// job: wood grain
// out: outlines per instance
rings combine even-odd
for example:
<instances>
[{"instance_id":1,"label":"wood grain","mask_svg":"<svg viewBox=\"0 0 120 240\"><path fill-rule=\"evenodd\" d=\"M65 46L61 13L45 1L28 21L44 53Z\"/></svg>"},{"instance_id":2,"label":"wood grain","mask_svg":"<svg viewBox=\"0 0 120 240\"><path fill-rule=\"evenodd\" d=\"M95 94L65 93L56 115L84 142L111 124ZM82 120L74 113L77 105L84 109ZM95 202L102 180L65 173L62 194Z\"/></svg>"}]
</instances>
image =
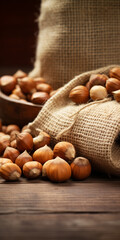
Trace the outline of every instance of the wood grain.
<instances>
[{"instance_id":1,"label":"wood grain","mask_svg":"<svg viewBox=\"0 0 120 240\"><path fill-rule=\"evenodd\" d=\"M64 213L68 212L73 213L90 212L94 213L95 212L107 212L120 213L120 182L110 182L86 183L69 181L69 182L62 184L54 184L50 182L45 182L41 181L38 183L20 184L20 182L16 184L17 183L9 184L4 184L4 180L0 185L0 192L2 193L0 196L0 214L15 213L42 213L59 213L63 212Z\"/></svg>"},{"instance_id":2,"label":"wood grain","mask_svg":"<svg viewBox=\"0 0 120 240\"><path fill-rule=\"evenodd\" d=\"M0 216L0 239L2 240L6 239L19 240L30 239L28 240L38 239L45 240L43 239L55 240L53 239L60 240L58 239L67 240L71 240L75 239L88 240L92 239L93 240L119 240L120 234L120 214L99 214L101 215L95 214L40 214L35 214L29 215L23 214L19 215L14 215Z\"/></svg>"}]
</instances>

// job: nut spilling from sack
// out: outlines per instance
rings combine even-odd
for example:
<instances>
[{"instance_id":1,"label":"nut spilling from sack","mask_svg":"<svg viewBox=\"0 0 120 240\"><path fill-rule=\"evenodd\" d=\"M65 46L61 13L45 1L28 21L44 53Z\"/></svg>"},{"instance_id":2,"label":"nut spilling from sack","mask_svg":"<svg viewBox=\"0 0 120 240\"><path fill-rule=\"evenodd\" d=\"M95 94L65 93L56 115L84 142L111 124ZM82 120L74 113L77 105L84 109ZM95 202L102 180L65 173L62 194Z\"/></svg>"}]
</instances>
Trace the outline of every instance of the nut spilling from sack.
<instances>
[{"instance_id":1,"label":"nut spilling from sack","mask_svg":"<svg viewBox=\"0 0 120 240\"><path fill-rule=\"evenodd\" d=\"M24 72L20 70L18 70L13 76L9 75L5 75L0 78L0 88L2 92L8 96L13 99L31 102L35 104L42 104L42 105L56 92L54 89L54 92L52 86L46 83L46 80L40 77L36 78L31 78Z\"/></svg>"},{"instance_id":2,"label":"nut spilling from sack","mask_svg":"<svg viewBox=\"0 0 120 240\"><path fill-rule=\"evenodd\" d=\"M50 135L43 131L39 133L37 137L32 136L31 132L27 125L21 129L16 125L12 124L5 127L0 121L0 176L4 179L8 181L14 181L19 180L22 175L29 179L33 179L37 178L41 176L43 180L47 178L47 179L53 182L62 182L66 181L72 177L73 179L77 180L81 180L85 179L90 176L91 172L91 164L89 160L83 157L76 156L77 154L74 146L69 142L65 141L59 142L55 145L53 149L51 148L50 143Z\"/></svg>"},{"instance_id":3,"label":"nut spilling from sack","mask_svg":"<svg viewBox=\"0 0 120 240\"><path fill-rule=\"evenodd\" d=\"M99 100L101 100L108 97L109 96L113 97L117 102L120 102L120 67L113 67L109 72L108 76L104 74L92 74L89 79L89 80L85 86L81 85L77 86L71 90L69 96L71 100L77 104L87 103L90 100L94 101Z\"/></svg>"}]
</instances>

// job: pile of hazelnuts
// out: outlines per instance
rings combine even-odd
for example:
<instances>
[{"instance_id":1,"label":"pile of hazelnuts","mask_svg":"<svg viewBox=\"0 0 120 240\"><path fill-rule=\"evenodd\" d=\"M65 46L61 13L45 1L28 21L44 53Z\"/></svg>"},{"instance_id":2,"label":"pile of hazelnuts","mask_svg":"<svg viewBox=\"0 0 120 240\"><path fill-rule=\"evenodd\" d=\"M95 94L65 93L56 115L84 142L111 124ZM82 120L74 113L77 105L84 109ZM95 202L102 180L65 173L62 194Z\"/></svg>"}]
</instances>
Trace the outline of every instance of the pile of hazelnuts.
<instances>
[{"instance_id":1,"label":"pile of hazelnuts","mask_svg":"<svg viewBox=\"0 0 120 240\"><path fill-rule=\"evenodd\" d=\"M109 72L108 76L104 74L91 74L91 75L88 81L85 86L81 85L75 87L70 91L69 98L74 102L77 104L87 103L87 102L91 100L91 101L102 100L108 97L113 97L110 99L114 99L118 102L120 102L120 67L113 67Z\"/></svg>"},{"instance_id":2,"label":"pile of hazelnuts","mask_svg":"<svg viewBox=\"0 0 120 240\"><path fill-rule=\"evenodd\" d=\"M63 182L71 178L78 180L82 180L88 177L91 173L91 165L89 160L83 157L76 157L76 151L74 146L70 142L64 141L59 142L55 145L54 145L53 149L50 147L51 143L50 135L43 131L41 131L36 137L32 136L31 131L26 124L21 130L18 125L12 124L6 126L2 124L0 120L0 176L4 179L8 181L14 181L19 180L22 175L28 179L40 178L47 179L53 182Z\"/></svg>"},{"instance_id":3,"label":"pile of hazelnuts","mask_svg":"<svg viewBox=\"0 0 120 240\"><path fill-rule=\"evenodd\" d=\"M43 105L56 91L57 90L53 90L52 86L47 83L45 79L41 77L33 78L29 77L26 73L21 70L19 70L13 75L5 75L0 78L0 88L2 92L11 98L17 100L27 102L25 101L31 102L35 104L41 104Z\"/></svg>"}]
</instances>

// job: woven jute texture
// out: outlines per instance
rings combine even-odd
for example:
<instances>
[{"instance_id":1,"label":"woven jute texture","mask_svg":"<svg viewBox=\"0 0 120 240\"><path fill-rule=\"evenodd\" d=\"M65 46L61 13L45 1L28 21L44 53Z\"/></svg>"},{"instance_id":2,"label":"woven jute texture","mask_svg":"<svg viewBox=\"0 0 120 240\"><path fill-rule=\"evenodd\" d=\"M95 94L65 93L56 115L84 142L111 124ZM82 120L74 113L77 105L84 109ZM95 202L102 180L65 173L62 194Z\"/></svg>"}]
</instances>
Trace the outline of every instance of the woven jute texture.
<instances>
[{"instance_id":1,"label":"woven jute texture","mask_svg":"<svg viewBox=\"0 0 120 240\"><path fill-rule=\"evenodd\" d=\"M62 86L75 76L83 72L87 71L108 65L117 63L120 64L120 0L58 0L42 0L41 7L41 13L38 20L39 28L39 32L36 50L36 58L35 62L34 69L30 74L31 77L40 76L46 79L53 87L55 89Z\"/></svg>"},{"instance_id":2,"label":"woven jute texture","mask_svg":"<svg viewBox=\"0 0 120 240\"><path fill-rule=\"evenodd\" d=\"M108 67L101 68L94 71L86 72L77 76L63 87L53 96L48 100L36 118L32 123L29 123L29 126L32 131L32 133L35 137L41 129L42 130L46 131L52 138L51 142L55 143L59 141L64 140L71 142L75 147L77 151L78 155L86 157L90 160L92 164L96 169L101 170L107 173L107 174L120 175L120 142L115 139L119 137L120 127L120 104L114 100L109 100L109 97L103 101L98 101L85 104L77 105L70 100L68 96L71 89L76 86L81 84L85 84L89 78L92 73L103 73L108 74L109 70L115 66L106 66ZM56 139L56 137L60 136L60 133L62 133L61 137ZM67 129L65 133L60 132L64 130Z\"/></svg>"}]
</instances>

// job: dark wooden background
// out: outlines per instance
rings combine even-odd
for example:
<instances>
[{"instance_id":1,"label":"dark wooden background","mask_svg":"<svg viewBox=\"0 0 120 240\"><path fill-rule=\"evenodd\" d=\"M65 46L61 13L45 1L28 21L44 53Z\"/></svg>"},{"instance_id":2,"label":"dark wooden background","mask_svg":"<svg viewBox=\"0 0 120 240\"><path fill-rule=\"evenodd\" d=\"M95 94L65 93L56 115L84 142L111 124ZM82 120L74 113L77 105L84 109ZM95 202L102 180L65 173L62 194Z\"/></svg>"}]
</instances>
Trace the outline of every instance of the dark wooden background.
<instances>
[{"instance_id":1,"label":"dark wooden background","mask_svg":"<svg viewBox=\"0 0 120 240\"><path fill-rule=\"evenodd\" d=\"M27 0L23 1L9 0L11 1L5 0L1 0L0 3L0 75L5 73L4 71L8 72L18 68L27 69L32 69L35 57L36 41L37 41L38 27L37 19L39 15L40 11L40 0Z\"/></svg>"}]
</instances>

